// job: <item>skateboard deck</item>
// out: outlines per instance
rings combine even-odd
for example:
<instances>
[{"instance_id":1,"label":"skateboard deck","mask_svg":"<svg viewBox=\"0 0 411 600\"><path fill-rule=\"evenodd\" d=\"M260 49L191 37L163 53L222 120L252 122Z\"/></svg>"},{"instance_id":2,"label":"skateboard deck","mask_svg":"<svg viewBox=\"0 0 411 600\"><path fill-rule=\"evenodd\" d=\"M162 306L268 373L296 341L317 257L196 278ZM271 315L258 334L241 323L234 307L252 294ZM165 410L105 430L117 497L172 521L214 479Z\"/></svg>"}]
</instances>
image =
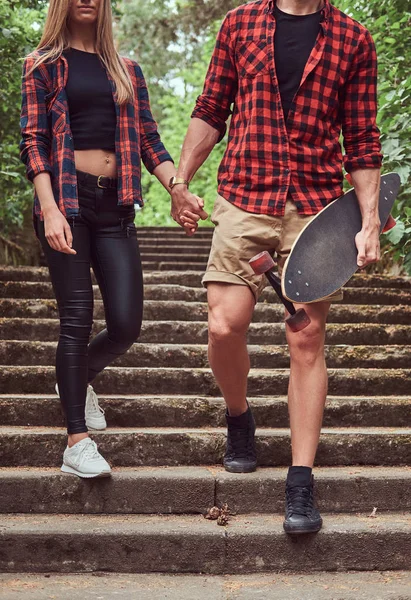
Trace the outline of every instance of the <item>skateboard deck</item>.
<instances>
[{"instance_id":1,"label":"skateboard deck","mask_svg":"<svg viewBox=\"0 0 411 600\"><path fill-rule=\"evenodd\" d=\"M287 299L296 303L311 303L325 298L342 287L358 269L357 262L358 253L355 242L355 237L362 227L362 218L357 198L353 188L345 194L328 205L305 226L294 243L284 267L282 279L282 292ZM390 217L391 210L400 188L401 182L398 174L390 173L381 177L379 212L382 231Z\"/></svg>"}]
</instances>

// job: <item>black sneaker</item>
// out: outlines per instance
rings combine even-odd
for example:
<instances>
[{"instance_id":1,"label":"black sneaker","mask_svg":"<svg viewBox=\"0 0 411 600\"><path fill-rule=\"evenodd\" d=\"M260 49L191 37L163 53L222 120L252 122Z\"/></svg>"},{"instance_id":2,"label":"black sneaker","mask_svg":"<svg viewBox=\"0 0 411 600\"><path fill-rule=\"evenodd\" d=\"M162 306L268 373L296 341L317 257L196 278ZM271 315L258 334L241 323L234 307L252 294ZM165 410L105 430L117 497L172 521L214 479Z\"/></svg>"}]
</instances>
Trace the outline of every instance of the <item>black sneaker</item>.
<instances>
[{"instance_id":1,"label":"black sneaker","mask_svg":"<svg viewBox=\"0 0 411 600\"><path fill-rule=\"evenodd\" d=\"M311 469L304 467L291 467L287 478L286 493L286 513L283 526L285 531L290 534L301 534L318 532L322 526L322 519L319 512L315 507L314 494L314 477L311 473Z\"/></svg>"},{"instance_id":2,"label":"black sneaker","mask_svg":"<svg viewBox=\"0 0 411 600\"><path fill-rule=\"evenodd\" d=\"M227 433L227 443L226 452L223 463L226 470L235 473L247 473L255 471L257 465L255 445L255 422L249 406L247 411L241 415L236 417L231 417L226 411Z\"/></svg>"}]
</instances>

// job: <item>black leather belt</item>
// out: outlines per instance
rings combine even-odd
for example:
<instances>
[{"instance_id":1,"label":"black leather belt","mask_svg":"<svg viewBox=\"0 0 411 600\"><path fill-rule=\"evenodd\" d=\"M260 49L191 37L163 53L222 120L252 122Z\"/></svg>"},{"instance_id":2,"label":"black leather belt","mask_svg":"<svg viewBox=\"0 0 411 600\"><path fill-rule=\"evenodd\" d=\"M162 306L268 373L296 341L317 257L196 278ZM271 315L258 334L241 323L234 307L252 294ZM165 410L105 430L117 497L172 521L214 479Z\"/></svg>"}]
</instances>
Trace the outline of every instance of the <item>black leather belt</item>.
<instances>
[{"instance_id":1,"label":"black leather belt","mask_svg":"<svg viewBox=\"0 0 411 600\"><path fill-rule=\"evenodd\" d=\"M76 172L79 183L85 185L92 187L96 187L104 189L113 188L117 188L118 184L117 178L112 178L101 175L97 176L84 172L76 170Z\"/></svg>"}]
</instances>

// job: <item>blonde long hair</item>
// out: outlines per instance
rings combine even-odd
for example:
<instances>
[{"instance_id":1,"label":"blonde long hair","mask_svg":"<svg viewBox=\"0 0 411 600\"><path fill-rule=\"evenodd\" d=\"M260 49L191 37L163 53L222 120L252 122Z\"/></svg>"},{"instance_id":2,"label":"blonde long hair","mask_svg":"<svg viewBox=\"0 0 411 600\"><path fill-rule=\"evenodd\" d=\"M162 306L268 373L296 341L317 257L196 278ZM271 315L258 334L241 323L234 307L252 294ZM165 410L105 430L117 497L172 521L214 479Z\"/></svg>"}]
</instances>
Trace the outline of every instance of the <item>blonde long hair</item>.
<instances>
[{"instance_id":1,"label":"blonde long hair","mask_svg":"<svg viewBox=\"0 0 411 600\"><path fill-rule=\"evenodd\" d=\"M133 100L134 92L129 72L124 62L115 49L112 24L112 13L110 0L102 0L97 19L96 42L96 52L115 83L118 103L122 104ZM37 57L31 69L30 73L41 64L45 62L53 62L59 58L64 50L69 47L68 15L70 8L71 0L50 0L48 12L43 33L39 44L36 50L41 52Z\"/></svg>"}]
</instances>

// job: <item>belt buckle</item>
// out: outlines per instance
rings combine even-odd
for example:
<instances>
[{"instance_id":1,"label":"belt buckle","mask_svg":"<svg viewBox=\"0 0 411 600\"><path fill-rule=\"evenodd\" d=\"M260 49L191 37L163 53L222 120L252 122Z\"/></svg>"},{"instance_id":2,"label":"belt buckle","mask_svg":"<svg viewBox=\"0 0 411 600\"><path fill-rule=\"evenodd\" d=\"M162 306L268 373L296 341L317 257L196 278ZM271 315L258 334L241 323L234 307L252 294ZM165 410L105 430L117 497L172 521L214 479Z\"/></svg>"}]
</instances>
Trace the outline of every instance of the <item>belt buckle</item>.
<instances>
[{"instance_id":1,"label":"belt buckle","mask_svg":"<svg viewBox=\"0 0 411 600\"><path fill-rule=\"evenodd\" d=\"M106 186L101 185L100 181L102 177L105 177L101 175L99 176L98 177L97 182L97 186L102 189L106 189Z\"/></svg>"}]
</instances>

